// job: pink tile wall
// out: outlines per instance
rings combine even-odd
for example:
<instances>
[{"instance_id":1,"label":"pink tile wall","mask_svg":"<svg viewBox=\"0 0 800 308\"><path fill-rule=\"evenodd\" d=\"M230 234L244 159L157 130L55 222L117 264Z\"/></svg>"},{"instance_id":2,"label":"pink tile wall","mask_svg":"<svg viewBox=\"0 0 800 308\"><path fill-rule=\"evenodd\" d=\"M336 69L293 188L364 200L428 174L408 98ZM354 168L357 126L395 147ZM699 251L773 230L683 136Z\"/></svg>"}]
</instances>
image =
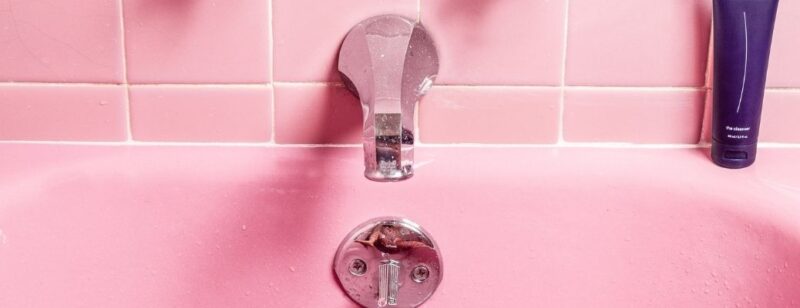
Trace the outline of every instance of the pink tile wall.
<instances>
[{"instance_id":1,"label":"pink tile wall","mask_svg":"<svg viewBox=\"0 0 800 308\"><path fill-rule=\"evenodd\" d=\"M41 82L80 82L119 83L123 81L123 66L121 14L120 2L103 0L60 1L52 0L35 1L3 0L0 3L0 81Z\"/></svg>"},{"instance_id":2,"label":"pink tile wall","mask_svg":"<svg viewBox=\"0 0 800 308\"><path fill-rule=\"evenodd\" d=\"M361 142L362 132L362 109L359 101L342 86L317 84L279 85L275 87L276 142L284 144L356 144Z\"/></svg>"},{"instance_id":3,"label":"pink tile wall","mask_svg":"<svg viewBox=\"0 0 800 308\"><path fill-rule=\"evenodd\" d=\"M263 0L210 1L175 0L124 0L126 56L128 64L128 80L132 83L263 83L270 80L269 45L270 24L268 2Z\"/></svg>"},{"instance_id":4,"label":"pink tile wall","mask_svg":"<svg viewBox=\"0 0 800 308\"><path fill-rule=\"evenodd\" d=\"M50 85L1 85L0 90L0 140L39 140L62 141L121 141L127 139L127 123L125 89L121 86L90 86L78 85L72 86Z\"/></svg>"},{"instance_id":5,"label":"pink tile wall","mask_svg":"<svg viewBox=\"0 0 800 308\"><path fill-rule=\"evenodd\" d=\"M271 140L271 89L264 87L219 87L171 86L135 86L130 89L130 109L132 136L133 140L150 141L186 141L209 142L265 142Z\"/></svg>"},{"instance_id":6,"label":"pink tile wall","mask_svg":"<svg viewBox=\"0 0 800 308\"><path fill-rule=\"evenodd\" d=\"M417 17L417 0L341 0L331 1L309 0L273 0L274 23L275 79L279 81L306 82L311 81L339 81L336 69L336 62L339 46L350 28L365 18L382 14L396 14L409 17Z\"/></svg>"},{"instance_id":7,"label":"pink tile wall","mask_svg":"<svg viewBox=\"0 0 800 308\"><path fill-rule=\"evenodd\" d=\"M680 86L697 87L704 86L711 24L710 0L672 0L652 1L630 0L574 0L570 2L567 69L566 74L568 85L656 86Z\"/></svg>"},{"instance_id":8,"label":"pink tile wall","mask_svg":"<svg viewBox=\"0 0 800 308\"><path fill-rule=\"evenodd\" d=\"M361 109L356 99L342 87L335 69L338 46L346 33L358 21L377 14L392 13L420 19L430 30L440 50L441 68L438 84L419 105L419 139L422 143L535 144L563 145L592 143L691 144L707 141L708 113L706 102L711 16L710 0L607 0L343 0L339 1L285 0L198 1L188 0L79 0L0 0L0 140L163 142L238 142L276 144L356 144L361 142ZM800 143L800 122L792 120L800 114L800 61L797 54L800 31L800 1L782 1L776 31L764 119L764 141L775 143Z\"/></svg>"},{"instance_id":9,"label":"pink tile wall","mask_svg":"<svg viewBox=\"0 0 800 308\"><path fill-rule=\"evenodd\" d=\"M702 90L624 90L591 89L587 90L567 90L564 105L564 140L571 142L609 142L663 144L692 144L699 143L706 93Z\"/></svg>"},{"instance_id":10,"label":"pink tile wall","mask_svg":"<svg viewBox=\"0 0 800 308\"><path fill-rule=\"evenodd\" d=\"M773 47L771 57L771 64L768 82L769 86L776 87L800 88L800 57L798 57L798 48L800 44L798 37L800 37L800 1L781 1L773 41Z\"/></svg>"},{"instance_id":11,"label":"pink tile wall","mask_svg":"<svg viewBox=\"0 0 800 308\"><path fill-rule=\"evenodd\" d=\"M524 0L498 1L476 0L422 0L422 19L438 42L441 55L441 69L439 82L445 84L462 84L479 85L483 84L506 85L560 85L561 75L566 1Z\"/></svg>"},{"instance_id":12,"label":"pink tile wall","mask_svg":"<svg viewBox=\"0 0 800 308\"><path fill-rule=\"evenodd\" d=\"M521 88L435 87L420 105L420 117L419 121L421 140L426 143L498 143L515 144L538 143L550 144L558 142L560 90L555 89Z\"/></svg>"},{"instance_id":13,"label":"pink tile wall","mask_svg":"<svg viewBox=\"0 0 800 308\"><path fill-rule=\"evenodd\" d=\"M786 91L771 91L766 94L765 100L765 104L762 116L762 123L760 140L767 142L783 142L800 143L800 129L798 129L798 124L800 117L800 92Z\"/></svg>"}]
</instances>

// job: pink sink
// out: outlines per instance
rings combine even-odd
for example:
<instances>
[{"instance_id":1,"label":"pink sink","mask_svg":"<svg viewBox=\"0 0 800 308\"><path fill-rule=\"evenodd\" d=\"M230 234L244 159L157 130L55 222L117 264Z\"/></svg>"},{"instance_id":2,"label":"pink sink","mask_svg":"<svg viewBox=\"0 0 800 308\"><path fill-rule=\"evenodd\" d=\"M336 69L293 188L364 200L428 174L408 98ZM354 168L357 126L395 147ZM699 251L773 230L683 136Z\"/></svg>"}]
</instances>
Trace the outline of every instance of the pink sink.
<instances>
[{"instance_id":1,"label":"pink sink","mask_svg":"<svg viewBox=\"0 0 800 308\"><path fill-rule=\"evenodd\" d=\"M336 283L331 267L337 245L352 228L371 217L402 215L421 223L436 239L444 256L444 280L426 307L800 307L800 150L763 150L755 167L735 172L714 167L702 150L626 149L418 148L416 177L403 183L383 184L364 180L362 151L358 148L193 147L8 145L0 145L0 307L354 307Z\"/></svg>"}]
</instances>

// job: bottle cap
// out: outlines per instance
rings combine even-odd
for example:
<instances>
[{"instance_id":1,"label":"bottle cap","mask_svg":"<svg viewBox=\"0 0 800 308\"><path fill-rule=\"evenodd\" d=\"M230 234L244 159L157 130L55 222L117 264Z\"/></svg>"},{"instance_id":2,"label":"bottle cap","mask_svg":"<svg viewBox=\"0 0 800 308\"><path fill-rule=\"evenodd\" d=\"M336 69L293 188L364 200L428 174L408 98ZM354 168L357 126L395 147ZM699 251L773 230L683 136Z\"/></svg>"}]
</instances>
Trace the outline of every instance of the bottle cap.
<instances>
[{"instance_id":1,"label":"bottle cap","mask_svg":"<svg viewBox=\"0 0 800 308\"><path fill-rule=\"evenodd\" d=\"M751 166L755 161L757 150L757 144L743 145L730 145L721 143L714 140L712 143L712 148L711 155L714 162L721 167L732 169L742 169Z\"/></svg>"}]
</instances>

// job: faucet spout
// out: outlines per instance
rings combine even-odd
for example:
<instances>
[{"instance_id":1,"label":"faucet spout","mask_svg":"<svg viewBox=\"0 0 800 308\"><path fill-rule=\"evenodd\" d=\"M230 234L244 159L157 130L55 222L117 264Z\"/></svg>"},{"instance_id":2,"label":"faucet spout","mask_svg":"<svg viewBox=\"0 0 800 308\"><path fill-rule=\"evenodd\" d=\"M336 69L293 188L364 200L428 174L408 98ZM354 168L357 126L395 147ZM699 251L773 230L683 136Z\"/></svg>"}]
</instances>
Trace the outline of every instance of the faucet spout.
<instances>
[{"instance_id":1,"label":"faucet spout","mask_svg":"<svg viewBox=\"0 0 800 308\"><path fill-rule=\"evenodd\" d=\"M364 126L365 176L369 179L382 182L406 180L413 175L415 131L414 130L414 115L417 104L433 83L438 73L439 65L438 55L434 44L428 33L422 25L404 17L392 15L384 15L368 19L358 24L348 33L340 49L338 67L345 85L360 99L363 111Z\"/></svg>"}]
</instances>

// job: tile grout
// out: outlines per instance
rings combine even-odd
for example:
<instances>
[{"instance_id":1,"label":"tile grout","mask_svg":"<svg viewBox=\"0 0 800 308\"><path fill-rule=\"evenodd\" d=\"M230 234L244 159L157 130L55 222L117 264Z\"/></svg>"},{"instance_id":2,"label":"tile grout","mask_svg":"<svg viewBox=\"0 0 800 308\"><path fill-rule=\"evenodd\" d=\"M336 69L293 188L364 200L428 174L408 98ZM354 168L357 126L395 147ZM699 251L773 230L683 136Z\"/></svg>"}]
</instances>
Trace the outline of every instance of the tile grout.
<instances>
[{"instance_id":1,"label":"tile grout","mask_svg":"<svg viewBox=\"0 0 800 308\"><path fill-rule=\"evenodd\" d=\"M704 82L706 91L704 101L701 122L700 135L698 139L700 144L704 142L703 138L708 132L708 127L710 127L710 123L708 123L709 117L708 112L711 110L713 99L710 95L712 94L712 83L711 76L713 61L713 18L709 30L709 35L707 45L706 65L704 78Z\"/></svg>"},{"instance_id":2,"label":"tile grout","mask_svg":"<svg viewBox=\"0 0 800 308\"><path fill-rule=\"evenodd\" d=\"M569 0L565 0L564 16L564 23L562 31L564 32L562 38L562 48L561 71L559 107L558 114L559 118L558 123L558 131L557 144L565 144L565 112L566 90L566 77L567 57L569 33L569 20L570 2Z\"/></svg>"},{"instance_id":3,"label":"tile grout","mask_svg":"<svg viewBox=\"0 0 800 308\"><path fill-rule=\"evenodd\" d=\"M127 131L126 142L133 142L132 121L132 110L131 95L128 72L127 46L126 35L124 0L118 0L119 5L120 31L120 37L122 48L122 85L125 89L126 99L126 129Z\"/></svg>"},{"instance_id":4,"label":"tile grout","mask_svg":"<svg viewBox=\"0 0 800 308\"><path fill-rule=\"evenodd\" d=\"M417 0L417 19L419 23L422 23L422 0Z\"/></svg>"},{"instance_id":5,"label":"tile grout","mask_svg":"<svg viewBox=\"0 0 800 308\"><path fill-rule=\"evenodd\" d=\"M249 147L272 148L361 148L363 144L281 144L265 142L192 142L148 141L44 141L18 140L0 140L0 145L46 145L95 146L146 146L150 147L159 146L213 147ZM421 148L545 148L550 149L583 148L635 149L691 149L696 148L703 149L711 147L708 143L690 144L647 144L604 142L566 142L562 144L487 144L477 143L423 144L416 147ZM785 143L763 142L758 145L762 148L777 148L800 149L800 143Z\"/></svg>"},{"instance_id":6,"label":"tile grout","mask_svg":"<svg viewBox=\"0 0 800 308\"><path fill-rule=\"evenodd\" d=\"M0 87L31 87L35 86L48 87L127 87L131 88L160 87L215 88L268 88L272 86L328 86L343 87L343 83L335 82L279 82L257 83L139 83L135 84L121 83L87 83L83 82L67 83L45 82L0 82ZM544 89L584 91L596 90L601 91L703 91L713 90L709 87L701 86L696 87L688 86L648 86L582 85L522 85L482 84L478 85L460 84L435 84L433 88L491 89ZM766 92L795 93L800 93L800 87L767 87Z\"/></svg>"},{"instance_id":7,"label":"tile grout","mask_svg":"<svg viewBox=\"0 0 800 308\"><path fill-rule=\"evenodd\" d=\"M269 44L268 48L270 53L269 57L270 73L270 82L273 86L271 92L271 104L270 125L271 129L270 134L270 142L274 144L276 142L276 132L277 128L276 121L276 90L274 86L275 84L275 43L274 45L275 37L274 6L275 0L267 0L269 3L269 14L268 14L270 21Z\"/></svg>"}]
</instances>

